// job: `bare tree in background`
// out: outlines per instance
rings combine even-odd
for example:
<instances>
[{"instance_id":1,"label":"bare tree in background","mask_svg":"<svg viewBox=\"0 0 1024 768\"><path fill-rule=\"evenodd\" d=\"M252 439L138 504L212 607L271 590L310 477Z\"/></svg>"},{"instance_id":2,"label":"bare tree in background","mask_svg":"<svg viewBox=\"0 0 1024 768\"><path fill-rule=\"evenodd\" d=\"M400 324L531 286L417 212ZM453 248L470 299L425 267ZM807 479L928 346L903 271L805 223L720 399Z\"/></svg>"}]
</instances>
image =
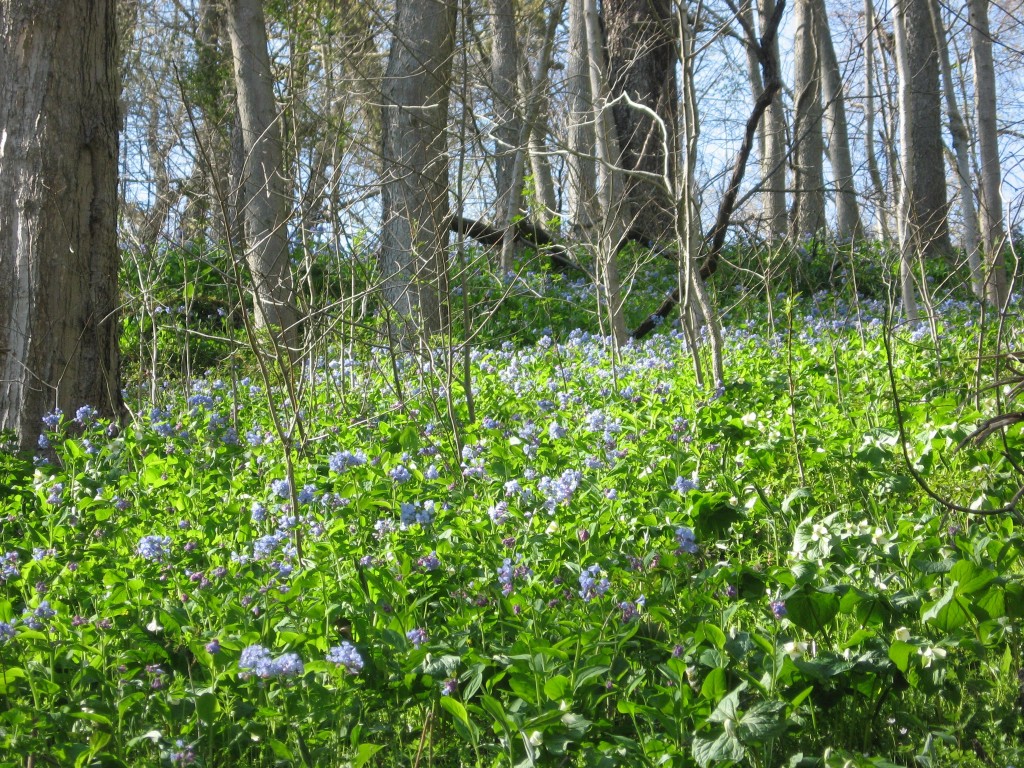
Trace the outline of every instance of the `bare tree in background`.
<instances>
[{"instance_id":1,"label":"bare tree in background","mask_svg":"<svg viewBox=\"0 0 1024 768\"><path fill-rule=\"evenodd\" d=\"M398 0L394 31L383 87L382 112L382 190L383 218L379 264L385 280L384 292L386 301L402 320L429 335L447 327L448 278L446 265L449 225L447 126L457 7L451 0Z\"/></svg>"},{"instance_id":2,"label":"bare tree in background","mask_svg":"<svg viewBox=\"0 0 1024 768\"><path fill-rule=\"evenodd\" d=\"M257 326L279 328L286 347L293 349L297 346L297 314L294 307L294 291L288 246L287 223L291 207L283 178L281 135L269 58L266 25L261 0L230 0L227 11L227 25L232 49L238 114L245 159L242 181L247 257L252 285Z\"/></svg>"},{"instance_id":3,"label":"bare tree in background","mask_svg":"<svg viewBox=\"0 0 1024 768\"><path fill-rule=\"evenodd\" d=\"M608 80L609 96L614 102L613 113L620 154L620 165L625 170L623 191L632 216L629 226L629 236L648 245L674 239L675 206L668 191L674 174L677 145L676 131L678 107L676 68L678 57L670 0L605 0L603 8L608 57Z\"/></svg>"},{"instance_id":4,"label":"bare tree in background","mask_svg":"<svg viewBox=\"0 0 1024 768\"><path fill-rule=\"evenodd\" d=\"M1007 276L1002 252L1004 245L1003 211L1001 187L1002 179L996 116L997 100L991 36L988 16L989 0L968 0L975 93L975 112L980 162L979 173L981 208L981 231L987 270L986 279L986 295L990 303L999 308L1004 307L1008 294Z\"/></svg>"},{"instance_id":5,"label":"bare tree in background","mask_svg":"<svg viewBox=\"0 0 1024 768\"><path fill-rule=\"evenodd\" d=\"M114 0L65 0L47 3L0 0L0 193L0 429L15 431L22 449L32 449L41 430L41 416L57 406L70 415L81 405L89 405L114 418L122 411L119 371L118 248L116 235L119 104L118 50Z\"/></svg>"},{"instance_id":6,"label":"bare tree in background","mask_svg":"<svg viewBox=\"0 0 1024 768\"><path fill-rule=\"evenodd\" d=\"M854 178L854 170L851 155L843 79L832 38L824 0L815 0L818 4L816 19L818 23L818 42L820 57L822 96L824 104L824 125L827 138L827 145L835 187L836 235L843 240L858 239L864 235Z\"/></svg>"},{"instance_id":7,"label":"bare tree in background","mask_svg":"<svg viewBox=\"0 0 1024 768\"><path fill-rule=\"evenodd\" d=\"M794 81L794 163L795 167L794 198L792 223L794 238L818 235L826 228L823 161L823 113L821 101L821 61L819 41L820 22L818 18L821 10L817 0L795 0Z\"/></svg>"}]
</instances>

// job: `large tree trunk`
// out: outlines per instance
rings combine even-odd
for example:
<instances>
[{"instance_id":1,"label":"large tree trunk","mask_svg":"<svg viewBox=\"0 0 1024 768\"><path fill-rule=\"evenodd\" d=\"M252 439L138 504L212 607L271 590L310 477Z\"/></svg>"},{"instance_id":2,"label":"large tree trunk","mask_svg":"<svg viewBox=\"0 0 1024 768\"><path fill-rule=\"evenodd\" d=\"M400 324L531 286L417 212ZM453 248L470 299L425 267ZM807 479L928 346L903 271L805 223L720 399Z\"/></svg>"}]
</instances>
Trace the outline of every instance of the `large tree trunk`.
<instances>
[{"instance_id":1,"label":"large tree trunk","mask_svg":"<svg viewBox=\"0 0 1024 768\"><path fill-rule=\"evenodd\" d=\"M818 41L819 45L825 132L828 137L828 150L836 191L835 203L836 211L836 232L839 238L846 240L862 238L863 230L857 198L850 149L843 82L829 27L824 0L817 0Z\"/></svg>"},{"instance_id":2,"label":"large tree trunk","mask_svg":"<svg viewBox=\"0 0 1024 768\"><path fill-rule=\"evenodd\" d=\"M795 184L793 226L794 238L802 238L819 234L826 228L823 164L823 112L821 102L821 72L818 31L820 23L817 18L820 12L817 0L795 0L795 77L794 142Z\"/></svg>"},{"instance_id":3,"label":"large tree trunk","mask_svg":"<svg viewBox=\"0 0 1024 768\"><path fill-rule=\"evenodd\" d=\"M987 267L986 294L989 302L998 307L1003 307L1008 292L1007 277L1002 252L1004 243L1003 210L1001 195L1001 174L996 117L997 102L991 37L988 16L988 0L969 0L971 43L975 90L975 108L980 160L981 228Z\"/></svg>"},{"instance_id":4,"label":"large tree trunk","mask_svg":"<svg viewBox=\"0 0 1024 768\"><path fill-rule=\"evenodd\" d=\"M293 280L290 267L286 226L290 206L282 170L281 130L274 96L262 0L232 0L228 3L227 24L232 49L238 115L245 158L242 177L242 198L247 246L246 250L254 302L256 324L261 327L273 326L281 330L283 341L288 348L295 349L297 335Z\"/></svg>"},{"instance_id":5,"label":"large tree trunk","mask_svg":"<svg viewBox=\"0 0 1024 768\"><path fill-rule=\"evenodd\" d=\"M508 228L513 218L520 213L523 169L522 122L519 111L518 95L518 48L515 6L514 0L489 0L490 23L492 39L491 54L491 89L496 122L494 133L496 142L495 197L496 214L495 219L499 227ZM502 247L500 269L504 274L511 269L512 248Z\"/></svg>"},{"instance_id":6,"label":"large tree trunk","mask_svg":"<svg viewBox=\"0 0 1024 768\"><path fill-rule=\"evenodd\" d=\"M0 429L16 431L21 448L32 449L42 428L41 416L57 406L71 417L79 406L90 405L115 418L122 411L119 365L117 202L117 167L120 86L114 0L62 0L58 2L0 0L0 315Z\"/></svg>"},{"instance_id":7,"label":"large tree trunk","mask_svg":"<svg viewBox=\"0 0 1024 768\"><path fill-rule=\"evenodd\" d=\"M608 56L608 80L609 96L615 103L613 111L622 167L626 172L623 191L632 216L629 227L631 237L651 244L674 239L675 209L669 190L673 176L677 149L677 105L675 24L670 0L604 0L603 8ZM660 119L654 120L650 114L627 103L622 96L652 111ZM631 173L640 171L653 176L644 178Z\"/></svg>"},{"instance_id":8,"label":"large tree trunk","mask_svg":"<svg viewBox=\"0 0 1024 768\"><path fill-rule=\"evenodd\" d=\"M894 25L897 68L899 85L902 187L907 233L916 251L924 258L949 254L950 248L947 220L947 197L942 137L942 116L936 43L927 0L897 0Z\"/></svg>"},{"instance_id":9,"label":"large tree trunk","mask_svg":"<svg viewBox=\"0 0 1024 768\"><path fill-rule=\"evenodd\" d=\"M590 86L586 24L584 0L568 0L568 44L565 83L567 106L567 143L568 155L566 161L568 208L568 216L572 238L586 240L596 220L596 189L595 136L593 118L593 98Z\"/></svg>"},{"instance_id":10,"label":"large tree trunk","mask_svg":"<svg viewBox=\"0 0 1024 768\"><path fill-rule=\"evenodd\" d=\"M973 292L979 299L984 298L984 275L981 267L979 223L974 199L970 160L970 137L961 114L953 81L946 30L942 22L938 0L929 0L929 9L933 24L939 58L943 89L945 96L949 126L956 162L963 231L963 245L967 253Z\"/></svg>"},{"instance_id":11,"label":"large tree trunk","mask_svg":"<svg viewBox=\"0 0 1024 768\"><path fill-rule=\"evenodd\" d=\"M382 126L382 191L383 219L380 265L385 277L385 298L393 310L406 322L430 335L447 327L447 262L449 202L447 138L446 133L457 7L451 0L398 0L394 35L383 85Z\"/></svg>"}]
</instances>

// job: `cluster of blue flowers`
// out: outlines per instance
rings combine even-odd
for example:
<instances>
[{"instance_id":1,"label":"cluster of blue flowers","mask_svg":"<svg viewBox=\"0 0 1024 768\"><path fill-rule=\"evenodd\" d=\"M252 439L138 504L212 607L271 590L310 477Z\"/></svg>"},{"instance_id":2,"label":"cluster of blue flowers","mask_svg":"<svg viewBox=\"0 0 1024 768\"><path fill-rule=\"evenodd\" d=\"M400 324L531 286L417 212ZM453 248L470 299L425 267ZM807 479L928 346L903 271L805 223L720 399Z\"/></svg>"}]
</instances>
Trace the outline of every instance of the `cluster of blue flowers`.
<instances>
[{"instance_id":1,"label":"cluster of blue flowers","mask_svg":"<svg viewBox=\"0 0 1024 768\"><path fill-rule=\"evenodd\" d=\"M3 645L15 638L16 634L15 627L16 623L14 620L10 622L0 622L0 645Z\"/></svg>"},{"instance_id":2,"label":"cluster of blue flowers","mask_svg":"<svg viewBox=\"0 0 1024 768\"><path fill-rule=\"evenodd\" d=\"M148 535L141 538L137 545L136 550L137 554L147 560L162 562L170 555L171 550L172 540L169 536Z\"/></svg>"},{"instance_id":3,"label":"cluster of blue flowers","mask_svg":"<svg viewBox=\"0 0 1024 768\"><path fill-rule=\"evenodd\" d=\"M56 612L51 606L49 602L43 599L35 609L26 608L24 612L24 622L31 630L42 630L45 626L44 622L56 616Z\"/></svg>"},{"instance_id":4,"label":"cluster of blue flowers","mask_svg":"<svg viewBox=\"0 0 1024 768\"><path fill-rule=\"evenodd\" d=\"M604 596L610 588L610 581L605 577L601 576L601 570L599 566L595 564L590 566L582 571L579 578L580 589L579 594L584 601L589 602L595 598Z\"/></svg>"},{"instance_id":5,"label":"cluster of blue flowers","mask_svg":"<svg viewBox=\"0 0 1024 768\"><path fill-rule=\"evenodd\" d=\"M407 640L413 644L414 648L419 649L421 646L429 641L429 635L426 629L422 628L414 628L406 633Z\"/></svg>"},{"instance_id":6,"label":"cluster of blue flowers","mask_svg":"<svg viewBox=\"0 0 1024 768\"><path fill-rule=\"evenodd\" d=\"M700 551L698 545L696 544L694 531L688 527L680 527L675 530L675 535L678 546L676 554L696 554Z\"/></svg>"},{"instance_id":7,"label":"cluster of blue flowers","mask_svg":"<svg viewBox=\"0 0 1024 768\"><path fill-rule=\"evenodd\" d=\"M582 480L582 473L577 470L568 469L559 478L542 477L538 484L538 489L545 498L544 506L552 515L558 505L569 503Z\"/></svg>"},{"instance_id":8,"label":"cluster of blue flowers","mask_svg":"<svg viewBox=\"0 0 1024 768\"><path fill-rule=\"evenodd\" d=\"M367 458L364 452L360 451L353 452L347 450L331 454L328 459L329 470L340 475L345 472L350 468L363 465L367 462Z\"/></svg>"},{"instance_id":9,"label":"cluster of blue flowers","mask_svg":"<svg viewBox=\"0 0 1024 768\"><path fill-rule=\"evenodd\" d=\"M330 662L345 668L348 674L356 675L364 668L364 661L355 646L347 641L343 641L340 646L336 646L330 649L327 654L326 659Z\"/></svg>"},{"instance_id":10,"label":"cluster of blue flowers","mask_svg":"<svg viewBox=\"0 0 1024 768\"><path fill-rule=\"evenodd\" d=\"M417 524L421 526L425 526L429 525L433 522L435 510L435 503L430 500L421 503L401 502L400 507L400 520L403 527L407 527Z\"/></svg>"},{"instance_id":11,"label":"cluster of blue flowers","mask_svg":"<svg viewBox=\"0 0 1024 768\"><path fill-rule=\"evenodd\" d=\"M304 673L304 665L297 653L285 653L275 658L268 649L260 645L250 645L242 651L239 661L240 676L244 679L255 676L261 679L284 678L298 677Z\"/></svg>"}]
</instances>

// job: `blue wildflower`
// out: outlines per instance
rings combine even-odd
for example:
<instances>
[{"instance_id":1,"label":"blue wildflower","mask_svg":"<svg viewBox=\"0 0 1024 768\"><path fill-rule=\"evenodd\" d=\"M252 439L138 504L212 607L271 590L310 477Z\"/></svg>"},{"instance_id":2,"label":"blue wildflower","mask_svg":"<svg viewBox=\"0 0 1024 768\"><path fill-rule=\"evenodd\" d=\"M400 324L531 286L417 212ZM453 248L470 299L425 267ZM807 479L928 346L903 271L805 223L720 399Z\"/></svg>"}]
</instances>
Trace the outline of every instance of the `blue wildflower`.
<instances>
[{"instance_id":1,"label":"blue wildflower","mask_svg":"<svg viewBox=\"0 0 1024 768\"><path fill-rule=\"evenodd\" d=\"M96 409L89 405L84 405L77 409L75 417L75 421L82 426L88 426L94 422L98 413Z\"/></svg>"},{"instance_id":2,"label":"blue wildflower","mask_svg":"<svg viewBox=\"0 0 1024 768\"><path fill-rule=\"evenodd\" d=\"M287 479L279 479L271 482L271 489L274 494L283 499L289 499L291 490L290 485Z\"/></svg>"},{"instance_id":3,"label":"blue wildflower","mask_svg":"<svg viewBox=\"0 0 1024 768\"><path fill-rule=\"evenodd\" d=\"M407 640L413 644L414 648L418 649L429 640L429 635L426 629L422 628L414 628L406 633Z\"/></svg>"},{"instance_id":4,"label":"blue wildflower","mask_svg":"<svg viewBox=\"0 0 1024 768\"><path fill-rule=\"evenodd\" d=\"M15 626L17 622L12 620L11 622L0 622L0 646L1 646L14 639L16 635Z\"/></svg>"},{"instance_id":5,"label":"blue wildflower","mask_svg":"<svg viewBox=\"0 0 1024 768\"><path fill-rule=\"evenodd\" d=\"M159 562L164 560L170 553L172 541L169 536L148 535L141 538L137 545L136 550L137 554L145 559Z\"/></svg>"},{"instance_id":6,"label":"blue wildflower","mask_svg":"<svg viewBox=\"0 0 1024 768\"><path fill-rule=\"evenodd\" d=\"M398 484L403 484L409 481L412 476L409 470L402 465L398 465L389 472L389 476Z\"/></svg>"},{"instance_id":7,"label":"blue wildflower","mask_svg":"<svg viewBox=\"0 0 1024 768\"><path fill-rule=\"evenodd\" d=\"M330 662L345 668L348 673L354 675L359 673L364 666L364 661L355 646L347 641L343 641L340 646L336 646L330 649L327 654L326 659Z\"/></svg>"},{"instance_id":8,"label":"blue wildflower","mask_svg":"<svg viewBox=\"0 0 1024 768\"><path fill-rule=\"evenodd\" d=\"M44 425L51 430L57 429L60 423L63 413L60 408L55 408L52 412L45 414L42 418Z\"/></svg>"}]
</instances>

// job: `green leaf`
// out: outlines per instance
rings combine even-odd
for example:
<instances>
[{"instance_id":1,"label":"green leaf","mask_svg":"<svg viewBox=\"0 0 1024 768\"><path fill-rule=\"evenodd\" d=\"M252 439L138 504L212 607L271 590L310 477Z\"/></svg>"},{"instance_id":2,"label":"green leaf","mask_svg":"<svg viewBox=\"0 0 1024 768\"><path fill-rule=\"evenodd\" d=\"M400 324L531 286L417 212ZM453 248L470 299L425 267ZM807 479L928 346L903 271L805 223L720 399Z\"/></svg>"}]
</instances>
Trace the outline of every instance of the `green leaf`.
<instances>
[{"instance_id":1,"label":"green leaf","mask_svg":"<svg viewBox=\"0 0 1024 768\"><path fill-rule=\"evenodd\" d=\"M712 713L708 717L708 722L717 722L736 721L739 707L739 696L748 686L747 682L743 682L732 691L722 698Z\"/></svg>"},{"instance_id":2,"label":"green leaf","mask_svg":"<svg viewBox=\"0 0 1024 768\"><path fill-rule=\"evenodd\" d=\"M973 594L987 586L997 576L991 570L985 569L967 560L960 560L952 569L949 574L949 578L957 583L957 593L963 595Z\"/></svg>"},{"instance_id":3,"label":"green leaf","mask_svg":"<svg viewBox=\"0 0 1024 768\"><path fill-rule=\"evenodd\" d=\"M557 701L565 698L570 688L570 681L568 677L559 674L554 676L547 680L544 686L544 692L547 697L553 701Z\"/></svg>"},{"instance_id":4,"label":"green leaf","mask_svg":"<svg viewBox=\"0 0 1024 768\"><path fill-rule=\"evenodd\" d=\"M692 748L693 757L701 768L706 768L717 762L728 760L736 762L741 761L746 753L742 743L729 733L723 730L713 740L698 736L694 738Z\"/></svg>"},{"instance_id":5,"label":"green leaf","mask_svg":"<svg viewBox=\"0 0 1024 768\"><path fill-rule=\"evenodd\" d=\"M440 706L451 714L459 722L468 727L469 723L468 713L464 705L450 696L442 696L440 699Z\"/></svg>"},{"instance_id":6,"label":"green leaf","mask_svg":"<svg viewBox=\"0 0 1024 768\"><path fill-rule=\"evenodd\" d=\"M724 668L718 667L710 672L704 680L701 686L701 696L706 699L715 703L720 702L727 693L727 676Z\"/></svg>"},{"instance_id":7,"label":"green leaf","mask_svg":"<svg viewBox=\"0 0 1024 768\"><path fill-rule=\"evenodd\" d=\"M787 707L786 703L781 701L759 701L744 713L738 724L738 736L741 742L748 744L765 741L784 732L788 724L787 719L781 715Z\"/></svg>"},{"instance_id":8,"label":"green leaf","mask_svg":"<svg viewBox=\"0 0 1024 768\"><path fill-rule=\"evenodd\" d=\"M363 768L373 757L376 753L383 749L382 745L363 743L359 745L355 758L352 763L353 768Z\"/></svg>"},{"instance_id":9,"label":"green leaf","mask_svg":"<svg viewBox=\"0 0 1024 768\"><path fill-rule=\"evenodd\" d=\"M809 587L805 587L800 591L796 592L784 598L787 611L787 616L794 624L812 634L816 634L829 625L835 617L839 610L839 598L835 595L822 592Z\"/></svg>"},{"instance_id":10,"label":"green leaf","mask_svg":"<svg viewBox=\"0 0 1024 768\"><path fill-rule=\"evenodd\" d=\"M933 603L922 607L922 622L931 624L940 630L947 633L954 631L965 624L970 620L970 615L957 597L956 592L956 584L949 586L941 598Z\"/></svg>"}]
</instances>

